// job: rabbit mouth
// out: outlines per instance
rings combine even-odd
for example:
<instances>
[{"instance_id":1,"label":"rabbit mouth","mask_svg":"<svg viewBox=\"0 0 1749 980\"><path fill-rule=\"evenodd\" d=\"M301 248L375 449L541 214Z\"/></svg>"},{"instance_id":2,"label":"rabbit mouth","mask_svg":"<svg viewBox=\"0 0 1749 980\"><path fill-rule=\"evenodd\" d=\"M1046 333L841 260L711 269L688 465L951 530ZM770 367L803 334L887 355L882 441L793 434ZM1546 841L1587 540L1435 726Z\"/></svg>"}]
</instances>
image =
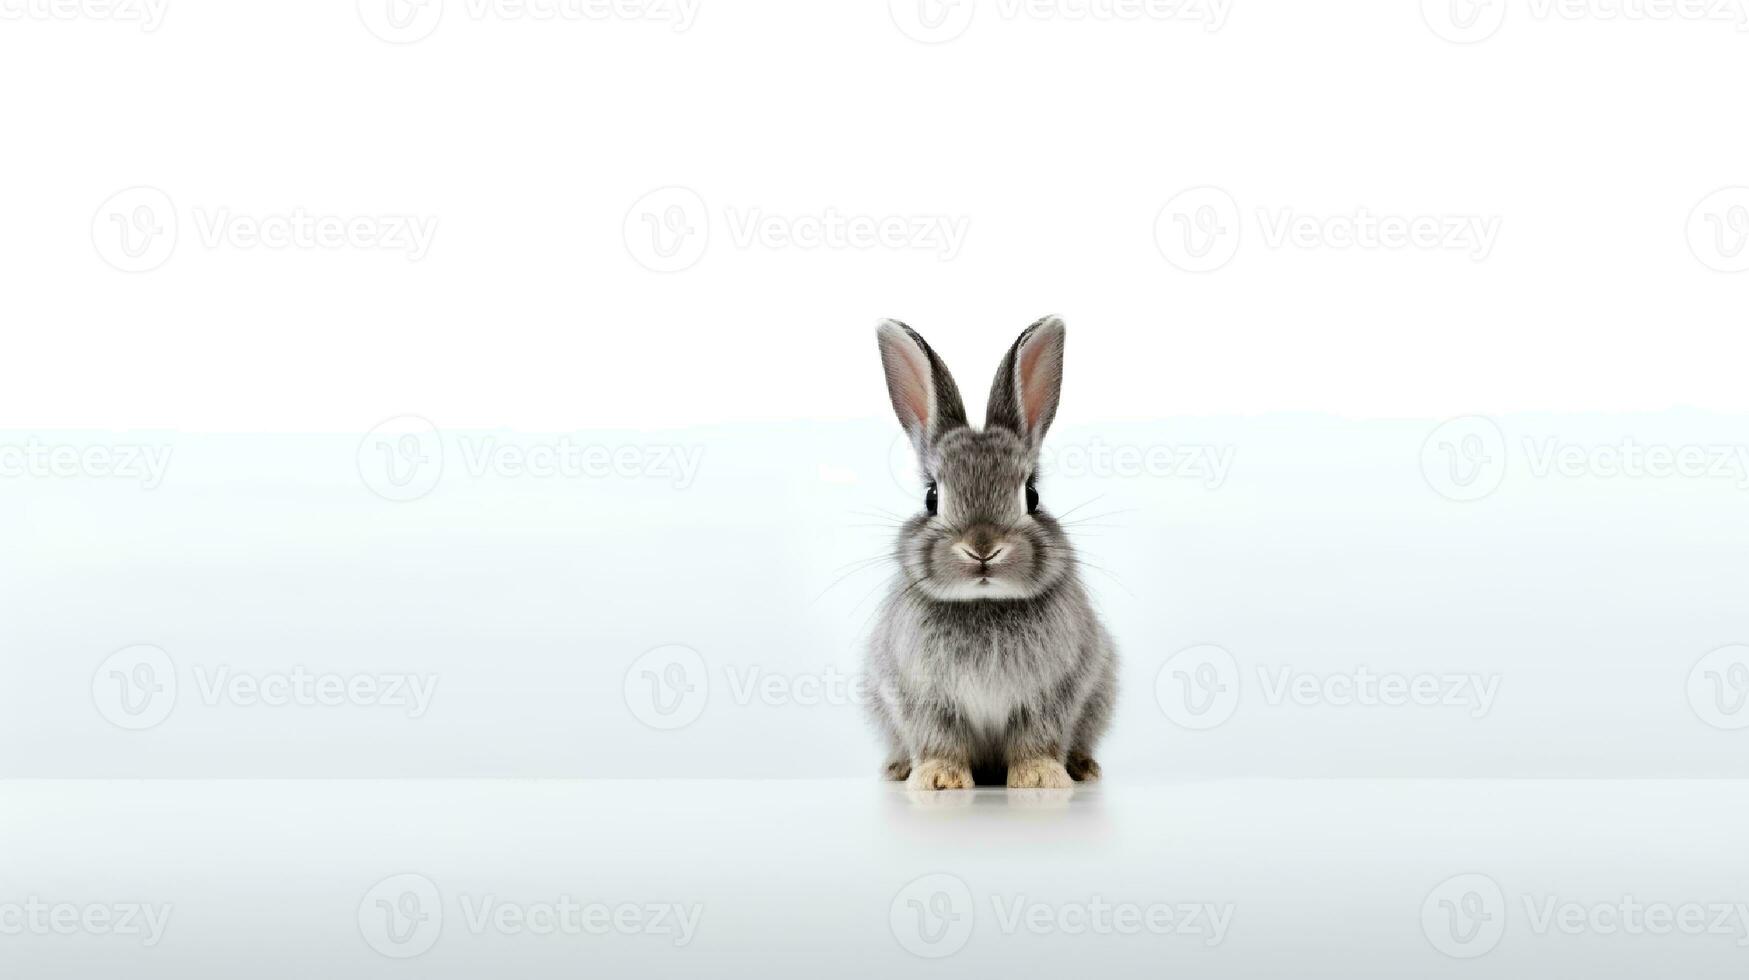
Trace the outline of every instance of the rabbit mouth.
<instances>
[{"instance_id":1,"label":"rabbit mouth","mask_svg":"<svg viewBox=\"0 0 1749 980\"><path fill-rule=\"evenodd\" d=\"M938 600L951 601L1009 600L1029 597L1035 592L1024 578L1002 569L992 568L980 570L974 567L952 578L938 583L930 590Z\"/></svg>"}]
</instances>

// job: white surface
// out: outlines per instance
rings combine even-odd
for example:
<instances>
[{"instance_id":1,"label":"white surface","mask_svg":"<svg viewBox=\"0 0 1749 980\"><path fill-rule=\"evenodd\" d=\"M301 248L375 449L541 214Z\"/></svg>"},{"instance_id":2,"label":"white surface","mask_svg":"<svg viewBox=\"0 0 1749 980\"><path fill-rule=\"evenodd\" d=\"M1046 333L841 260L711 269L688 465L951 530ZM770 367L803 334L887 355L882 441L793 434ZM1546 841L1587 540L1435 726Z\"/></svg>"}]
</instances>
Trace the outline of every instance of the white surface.
<instances>
[{"instance_id":1,"label":"white surface","mask_svg":"<svg viewBox=\"0 0 1749 980\"><path fill-rule=\"evenodd\" d=\"M1024 970L1106 976L1309 977L1739 977L1749 953L1749 854L1739 819L1749 799L1742 781L1179 781L1149 785L1115 783L1065 799L984 790L914 799L900 788L865 780L775 781L9 782L0 789L0 906L35 896L47 903L142 903L168 913L161 939L80 933L0 935L0 968L17 977L479 977L511 970L520 976L987 976ZM689 939L649 916L650 928L538 935L474 919L481 908L557 906L567 895L577 906L678 907L697 917ZM1179 932L1072 932L1008 923L1018 901L1042 922L1076 927L1096 899L1114 908L1209 906ZM1610 919L1626 898L1643 907L1714 907L1699 934L1629 932L1636 918ZM378 898L397 900L417 881L431 889L402 909L428 916L420 929L402 920L403 945L388 939ZM1455 945L1444 897L1504 927ZM962 930L934 930L910 902L962 916ZM1574 932L1541 924L1551 901L1588 923Z\"/></svg>"}]
</instances>

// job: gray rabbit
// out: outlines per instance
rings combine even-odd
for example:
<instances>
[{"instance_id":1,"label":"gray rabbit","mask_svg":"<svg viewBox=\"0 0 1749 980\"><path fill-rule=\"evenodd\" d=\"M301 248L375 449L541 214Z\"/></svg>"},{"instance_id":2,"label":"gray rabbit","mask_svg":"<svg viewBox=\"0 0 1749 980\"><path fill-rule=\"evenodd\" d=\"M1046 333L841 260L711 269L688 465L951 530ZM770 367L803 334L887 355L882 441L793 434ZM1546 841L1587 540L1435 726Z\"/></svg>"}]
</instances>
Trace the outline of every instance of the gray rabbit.
<instances>
[{"instance_id":1,"label":"gray rabbit","mask_svg":"<svg viewBox=\"0 0 1749 980\"><path fill-rule=\"evenodd\" d=\"M885 775L920 790L963 789L1004 779L1014 788L1065 788L1101 774L1092 754L1109 721L1115 695L1115 650L1080 581L1077 559L1061 526L1041 507L1036 483L1040 446L1057 410L1062 378L1065 329L1061 319L1049 316L1029 326L1012 345L995 376L983 430L970 427L959 393L947 367L919 334L895 320L878 325L878 342L892 404L916 451L924 484L918 490L924 510L903 523L894 549L901 573L882 609L868 652L873 714L890 747Z\"/></svg>"}]
</instances>

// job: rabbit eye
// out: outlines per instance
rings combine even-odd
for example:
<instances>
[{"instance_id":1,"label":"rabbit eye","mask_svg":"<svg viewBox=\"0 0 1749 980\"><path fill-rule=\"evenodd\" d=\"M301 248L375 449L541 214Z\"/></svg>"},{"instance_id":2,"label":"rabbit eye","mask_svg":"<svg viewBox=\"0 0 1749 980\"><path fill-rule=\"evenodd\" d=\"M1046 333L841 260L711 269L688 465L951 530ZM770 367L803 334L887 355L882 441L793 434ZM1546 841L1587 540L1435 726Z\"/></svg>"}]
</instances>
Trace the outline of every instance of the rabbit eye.
<instances>
[{"instance_id":1,"label":"rabbit eye","mask_svg":"<svg viewBox=\"0 0 1749 980\"><path fill-rule=\"evenodd\" d=\"M938 490L936 484L932 482L928 486L926 491L925 502L927 513L931 516L936 516L938 509Z\"/></svg>"},{"instance_id":2,"label":"rabbit eye","mask_svg":"<svg viewBox=\"0 0 1749 980\"><path fill-rule=\"evenodd\" d=\"M1027 513L1030 514L1036 513L1040 502L1038 491L1033 483L1028 482L1025 487L1025 498Z\"/></svg>"}]
</instances>

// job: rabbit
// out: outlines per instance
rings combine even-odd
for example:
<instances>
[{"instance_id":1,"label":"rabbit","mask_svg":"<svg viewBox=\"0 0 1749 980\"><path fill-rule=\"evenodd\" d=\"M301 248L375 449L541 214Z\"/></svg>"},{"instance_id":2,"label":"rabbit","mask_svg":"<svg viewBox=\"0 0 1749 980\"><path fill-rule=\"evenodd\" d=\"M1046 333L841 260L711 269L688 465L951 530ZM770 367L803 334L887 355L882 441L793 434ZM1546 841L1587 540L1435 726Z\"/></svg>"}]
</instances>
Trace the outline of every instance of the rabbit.
<instances>
[{"instance_id":1,"label":"rabbit","mask_svg":"<svg viewBox=\"0 0 1749 980\"><path fill-rule=\"evenodd\" d=\"M1040 446L1059 406L1065 331L1062 319L1048 316L1027 327L1008 350L992 385L983 429L971 428L953 377L922 335L892 319L877 325L878 344L893 407L916 452L924 484L917 489L922 510L901 525L893 554L901 571L882 606L866 653L871 713L889 748L883 775L916 790L970 789L980 782L1032 789L1065 789L1101 776L1093 753L1109 722L1116 692L1116 652L1078 575L1078 561L1063 529L1041 505L1036 479Z\"/></svg>"}]
</instances>

